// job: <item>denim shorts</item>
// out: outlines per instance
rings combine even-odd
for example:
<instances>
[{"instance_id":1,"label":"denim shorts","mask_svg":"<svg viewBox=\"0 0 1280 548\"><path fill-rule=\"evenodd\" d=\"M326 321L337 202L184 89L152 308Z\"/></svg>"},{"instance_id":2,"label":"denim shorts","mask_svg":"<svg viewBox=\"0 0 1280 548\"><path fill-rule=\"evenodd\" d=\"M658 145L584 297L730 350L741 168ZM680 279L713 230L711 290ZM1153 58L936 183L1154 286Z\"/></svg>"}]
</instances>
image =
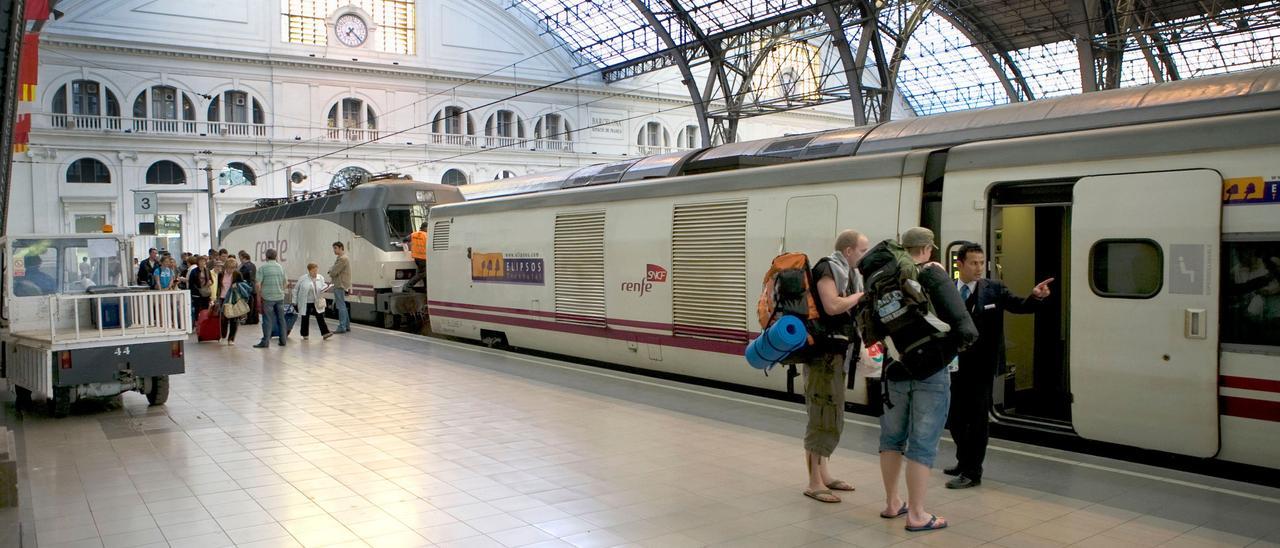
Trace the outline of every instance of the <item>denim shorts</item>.
<instances>
[{"instance_id":1,"label":"denim shorts","mask_svg":"<svg viewBox=\"0 0 1280 548\"><path fill-rule=\"evenodd\" d=\"M880 420L881 429L879 452L889 451L903 453L907 459L931 467L936 457L940 438L945 425L950 404L950 374L945 367L923 381L886 381L892 409L886 405Z\"/></svg>"}]
</instances>

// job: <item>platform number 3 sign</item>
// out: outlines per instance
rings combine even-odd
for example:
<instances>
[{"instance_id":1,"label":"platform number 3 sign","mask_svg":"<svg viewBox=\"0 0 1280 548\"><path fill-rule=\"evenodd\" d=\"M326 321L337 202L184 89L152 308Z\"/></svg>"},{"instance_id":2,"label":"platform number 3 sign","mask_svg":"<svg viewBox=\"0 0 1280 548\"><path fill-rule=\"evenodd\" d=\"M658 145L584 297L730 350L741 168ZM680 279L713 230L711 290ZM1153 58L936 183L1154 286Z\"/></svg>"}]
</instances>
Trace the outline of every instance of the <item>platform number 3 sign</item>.
<instances>
[{"instance_id":1,"label":"platform number 3 sign","mask_svg":"<svg viewBox=\"0 0 1280 548\"><path fill-rule=\"evenodd\" d=\"M156 210L156 202L157 194L154 192L134 192L134 214L154 214Z\"/></svg>"}]
</instances>

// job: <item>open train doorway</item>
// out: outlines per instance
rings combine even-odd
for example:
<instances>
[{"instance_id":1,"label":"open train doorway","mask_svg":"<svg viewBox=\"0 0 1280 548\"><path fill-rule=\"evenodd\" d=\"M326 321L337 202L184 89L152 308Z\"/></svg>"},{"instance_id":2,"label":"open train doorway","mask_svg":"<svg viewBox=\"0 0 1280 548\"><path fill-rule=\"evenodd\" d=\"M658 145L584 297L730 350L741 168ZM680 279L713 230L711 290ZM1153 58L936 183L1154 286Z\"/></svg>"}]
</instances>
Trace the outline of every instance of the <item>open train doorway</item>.
<instances>
[{"instance_id":1,"label":"open train doorway","mask_svg":"<svg viewBox=\"0 0 1280 548\"><path fill-rule=\"evenodd\" d=\"M997 375L993 392L993 412L1003 421L1067 430L1071 428L1071 403L1068 346L1069 324L1068 311L1071 256L1072 180L1001 185L990 194L988 238L986 242L988 277L1002 282L1016 295L1027 296L1038 282L1051 278L1055 280L1050 286L1052 293L1033 314L1005 314L1006 367Z\"/></svg>"}]
</instances>

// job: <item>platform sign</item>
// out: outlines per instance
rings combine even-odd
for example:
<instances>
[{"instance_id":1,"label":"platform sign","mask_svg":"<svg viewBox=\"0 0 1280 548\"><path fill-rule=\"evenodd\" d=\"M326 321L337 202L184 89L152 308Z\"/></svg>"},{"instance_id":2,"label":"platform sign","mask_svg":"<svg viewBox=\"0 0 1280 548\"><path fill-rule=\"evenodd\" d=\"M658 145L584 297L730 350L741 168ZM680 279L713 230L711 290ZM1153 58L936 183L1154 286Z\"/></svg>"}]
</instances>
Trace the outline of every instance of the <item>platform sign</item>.
<instances>
[{"instance_id":1,"label":"platform sign","mask_svg":"<svg viewBox=\"0 0 1280 548\"><path fill-rule=\"evenodd\" d=\"M155 214L157 210L157 192L134 192L134 214Z\"/></svg>"}]
</instances>

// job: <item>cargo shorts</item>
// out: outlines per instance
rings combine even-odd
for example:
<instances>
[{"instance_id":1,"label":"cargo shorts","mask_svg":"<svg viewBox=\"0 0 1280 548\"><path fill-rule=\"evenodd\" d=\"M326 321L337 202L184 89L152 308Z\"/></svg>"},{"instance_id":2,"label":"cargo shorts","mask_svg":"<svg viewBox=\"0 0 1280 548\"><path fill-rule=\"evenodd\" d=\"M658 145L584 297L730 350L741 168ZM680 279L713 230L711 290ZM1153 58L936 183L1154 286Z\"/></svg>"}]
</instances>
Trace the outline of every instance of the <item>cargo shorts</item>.
<instances>
[{"instance_id":1,"label":"cargo shorts","mask_svg":"<svg viewBox=\"0 0 1280 548\"><path fill-rule=\"evenodd\" d=\"M844 424L845 391L844 352L819 354L814 360L803 367L806 409L808 417L804 439L804 446L807 451L823 457L829 457L839 443Z\"/></svg>"}]
</instances>

